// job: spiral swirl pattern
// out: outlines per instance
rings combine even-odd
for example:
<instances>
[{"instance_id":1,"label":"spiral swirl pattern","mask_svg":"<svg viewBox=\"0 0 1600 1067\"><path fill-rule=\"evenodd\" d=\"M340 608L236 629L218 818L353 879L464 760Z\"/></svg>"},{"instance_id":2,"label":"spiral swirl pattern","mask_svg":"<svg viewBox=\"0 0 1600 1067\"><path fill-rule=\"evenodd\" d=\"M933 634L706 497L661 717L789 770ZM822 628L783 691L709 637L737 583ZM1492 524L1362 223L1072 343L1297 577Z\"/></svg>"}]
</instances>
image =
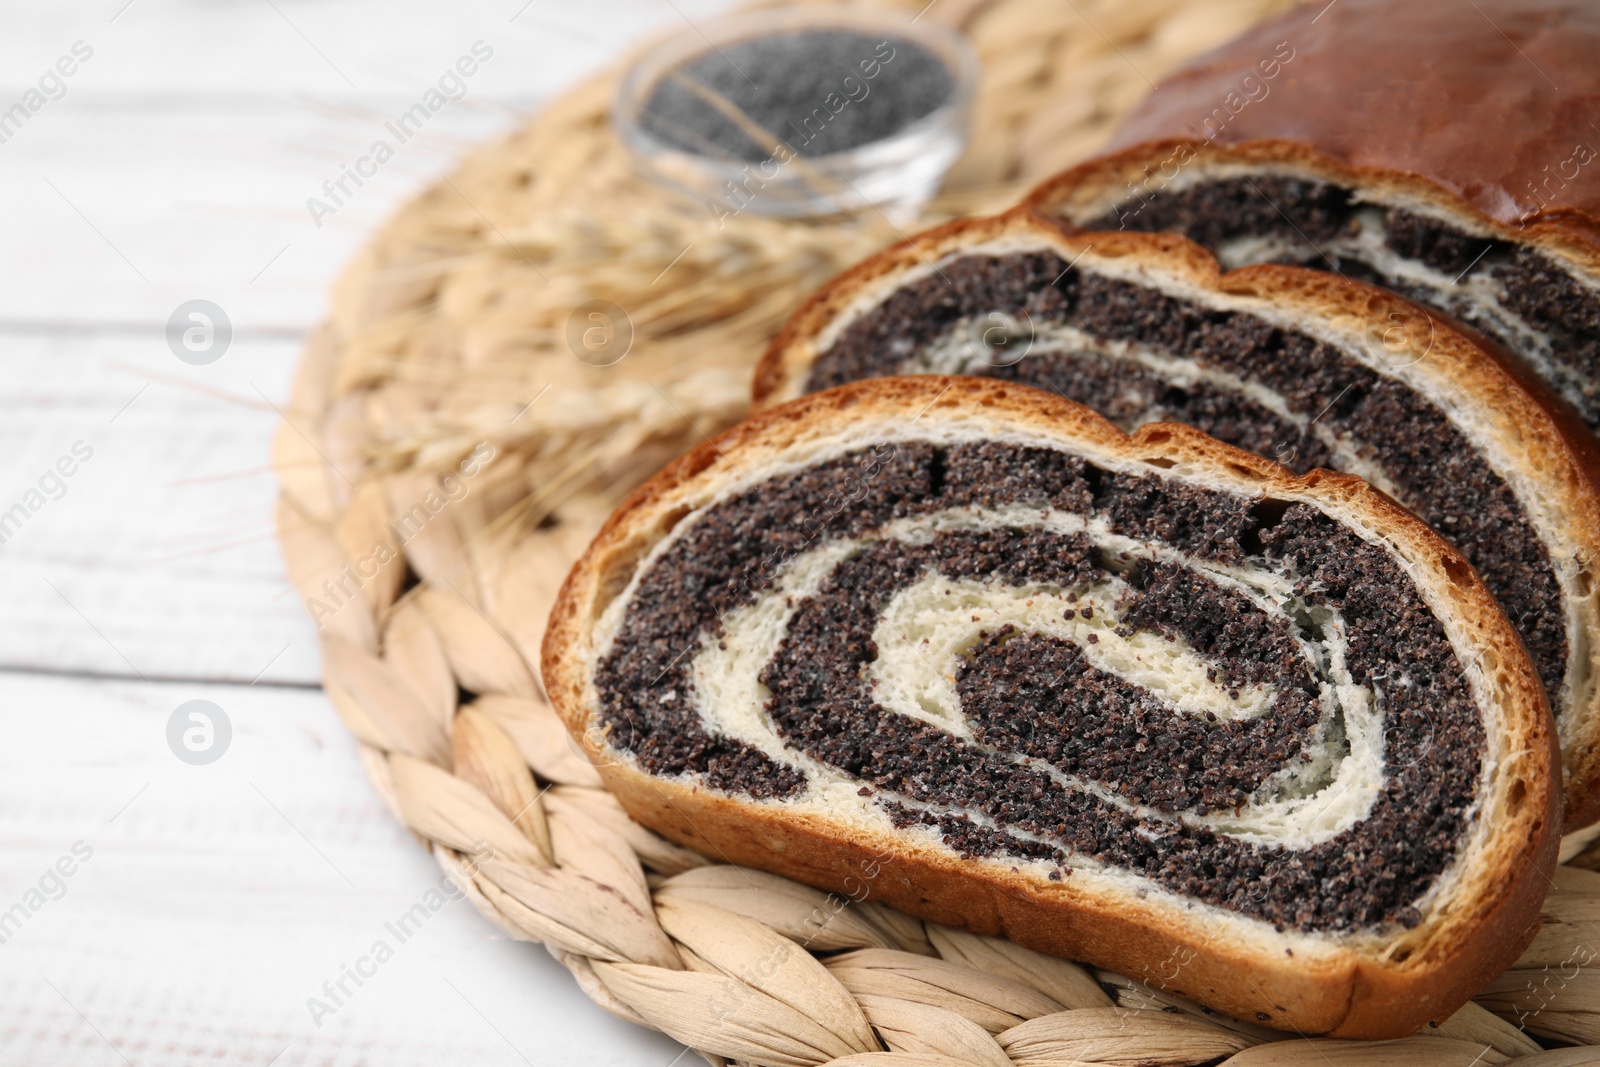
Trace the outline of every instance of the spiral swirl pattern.
<instances>
[{"instance_id":1,"label":"spiral swirl pattern","mask_svg":"<svg viewBox=\"0 0 1600 1067\"><path fill-rule=\"evenodd\" d=\"M656 776L680 776L767 803L809 805L932 840L971 858L1036 866L1054 881L1090 868L1296 930L1346 930L1419 923L1431 887L1450 864L1483 777L1484 725L1453 649L1420 593L1390 552L1308 505L1253 499L1157 476L1104 470L1067 451L1005 443L901 440L876 445L764 480L699 512L663 541L608 610L609 635L594 679L609 742Z\"/></svg>"}]
</instances>

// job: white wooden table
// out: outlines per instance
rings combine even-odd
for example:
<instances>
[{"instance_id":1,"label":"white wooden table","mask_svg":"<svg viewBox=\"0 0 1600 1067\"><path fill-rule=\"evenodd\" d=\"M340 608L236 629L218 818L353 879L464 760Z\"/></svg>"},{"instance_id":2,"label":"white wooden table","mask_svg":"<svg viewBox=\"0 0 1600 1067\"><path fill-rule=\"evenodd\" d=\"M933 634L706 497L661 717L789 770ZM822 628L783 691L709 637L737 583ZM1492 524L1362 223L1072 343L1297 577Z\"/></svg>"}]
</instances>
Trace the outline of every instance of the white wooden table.
<instances>
[{"instance_id":1,"label":"white wooden table","mask_svg":"<svg viewBox=\"0 0 1600 1067\"><path fill-rule=\"evenodd\" d=\"M542 948L504 940L464 902L448 903L328 1015L315 1019L307 1001L341 978L439 879L434 864L383 810L360 774L354 746L321 693L313 628L287 583L274 540L268 446L303 337L324 313L327 284L380 221L467 146L495 134L641 35L707 16L723 0L452 0L233 0L211 3L147 0L41 3L7 0L0 7L0 491L0 525L18 503L0 557L0 1025L0 1066L621 1063L666 1067L685 1051L669 1039L615 1020L590 1003ZM319 226L306 206L478 40L494 50L454 101ZM175 358L164 332L174 308L196 298L220 305L235 331L223 357L202 367ZM232 723L232 741L216 763L191 767L168 748L168 719L182 702L212 700Z\"/></svg>"}]
</instances>

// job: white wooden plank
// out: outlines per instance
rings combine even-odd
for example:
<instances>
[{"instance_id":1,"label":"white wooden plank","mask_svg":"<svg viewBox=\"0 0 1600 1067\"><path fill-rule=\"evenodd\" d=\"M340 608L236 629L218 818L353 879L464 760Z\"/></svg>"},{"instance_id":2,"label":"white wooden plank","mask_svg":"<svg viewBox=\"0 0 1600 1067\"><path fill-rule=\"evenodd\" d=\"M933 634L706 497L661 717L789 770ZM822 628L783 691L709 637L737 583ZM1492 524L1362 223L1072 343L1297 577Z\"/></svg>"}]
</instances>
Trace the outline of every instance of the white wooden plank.
<instances>
[{"instance_id":1,"label":"white wooden plank","mask_svg":"<svg viewBox=\"0 0 1600 1067\"><path fill-rule=\"evenodd\" d=\"M317 677L310 625L285 584L272 540L267 446L287 384L301 334L322 315L326 285L376 224L461 151L652 28L700 16L721 3L615 0L574 9L539 0L513 24L517 3L346 0L198 5L167 0L10 6L0 38L0 109L79 38L93 43L95 57L0 150L0 195L8 206L0 295L0 512L11 507L79 439L95 452L0 550L0 577L12 608L0 621L0 667L309 683ZM20 902L75 840L95 853L0 949L0 1060L34 1065L355 1064L574 1062L668 1064L683 1050L597 1010L543 951L502 940L463 903L447 906L335 1015L316 1027L305 1004L435 883L436 868L380 807L357 769L353 743L319 694L280 688L76 680L0 672L0 841L0 910ZM337 167L365 150L382 119L408 104L477 37L496 47L496 61L326 227L313 226L303 203ZM232 351L208 368L178 363L158 330L177 303L197 296L223 304L238 331ZM167 748L164 725L177 703L202 696L224 706L236 729L228 754L207 768L182 765ZM550 28L566 20L587 37Z\"/></svg>"},{"instance_id":2,"label":"white wooden plank","mask_svg":"<svg viewBox=\"0 0 1600 1067\"><path fill-rule=\"evenodd\" d=\"M0 666L89 671L103 674L316 684L319 676L314 629L288 585L273 534L274 482L267 448L299 349L296 341L244 337L210 366L190 366L172 356L161 333L153 330L119 335L30 335L5 337L0 377L0 579L12 609L0 615ZM75 473L62 479L55 465L65 456Z\"/></svg>"},{"instance_id":3,"label":"white wooden plank","mask_svg":"<svg viewBox=\"0 0 1600 1067\"><path fill-rule=\"evenodd\" d=\"M8 226L5 260L17 266L0 296L0 322L164 323L178 303L202 297L221 305L239 329L303 329L323 316L327 289L339 270L397 205L445 169L471 143L509 127L509 111L447 108L333 215L314 224L306 199L325 196L320 186L368 151L388 109L355 113L323 105L245 100L224 108L78 111L58 116L43 115L10 144L0 147L17 165L0 169L0 196L18 212ZM116 181L106 181L105 158L117 159Z\"/></svg>"},{"instance_id":4,"label":"white wooden plank","mask_svg":"<svg viewBox=\"0 0 1600 1067\"><path fill-rule=\"evenodd\" d=\"M0 111L22 97L35 70L41 73L82 39L95 49L58 100L49 101L0 147L0 197L8 206L7 239L0 255L8 283L0 292L0 321L163 322L180 302L200 296L216 301L240 327L307 327L321 316L327 283L380 222L470 146L492 138L561 88L605 64L643 34L684 24L725 6L725 0L681 0L675 7L655 0L609 0L576 10L543 0L504 2L386 4L373 0L310 4L288 2L197 6L157 0L136 0L113 22L107 21L123 0L92 4L34 5L7 13L7 33L0 38ZM479 40L494 53L466 83L466 96L444 108L332 216L317 225L305 203L385 135L383 124L420 99Z\"/></svg>"},{"instance_id":5,"label":"white wooden plank","mask_svg":"<svg viewBox=\"0 0 1600 1067\"><path fill-rule=\"evenodd\" d=\"M45 898L0 944L0 1060L32 1067L115 1067L127 1061L142 1067L227 1063L283 1065L621 1063L667 1066L681 1049L661 1036L618 1021L587 1001L561 967L540 948L505 940L464 901L447 903L404 943L385 927L439 884L437 867L381 807L358 772L355 747L319 694L225 687L0 677L0 705L7 742L0 752L0 911L13 907L80 840L93 854L58 886L47 879ZM234 727L231 744L218 762L196 768L175 759L165 739L168 716L181 702L199 698L221 705ZM306 1001L383 939L395 954L317 1027Z\"/></svg>"},{"instance_id":6,"label":"white wooden plank","mask_svg":"<svg viewBox=\"0 0 1600 1067\"><path fill-rule=\"evenodd\" d=\"M0 44L0 87L23 87L78 38L94 46L95 55L71 81L67 100L83 89L128 90L191 100L214 94L316 94L335 99L406 92L414 76L431 77L476 38L518 49L527 62L521 68L485 70L485 90L507 99L534 97L569 83L641 34L682 25L684 16L699 18L729 6L728 0L588 0L580 5L549 0L462 0L447 5L427 0L287 0L198 4L184 0L78 0L64 3L12 5L6 11L7 34Z\"/></svg>"}]
</instances>

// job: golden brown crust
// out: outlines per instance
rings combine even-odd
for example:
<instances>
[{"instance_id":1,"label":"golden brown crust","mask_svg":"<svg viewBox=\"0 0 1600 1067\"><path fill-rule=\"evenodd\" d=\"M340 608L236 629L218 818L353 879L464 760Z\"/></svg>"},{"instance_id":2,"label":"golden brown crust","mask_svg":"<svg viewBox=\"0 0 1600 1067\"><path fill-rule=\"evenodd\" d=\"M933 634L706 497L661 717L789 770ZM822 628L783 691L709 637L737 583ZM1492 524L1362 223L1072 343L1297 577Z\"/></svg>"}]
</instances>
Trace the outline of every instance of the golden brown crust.
<instances>
[{"instance_id":1,"label":"golden brown crust","mask_svg":"<svg viewBox=\"0 0 1600 1067\"><path fill-rule=\"evenodd\" d=\"M1555 856L1558 794L1553 785L1557 755L1543 692L1515 633L1466 561L1409 513L1354 477L1321 471L1302 476L1182 426L1159 423L1128 437L1086 408L1043 392L985 379L920 377L863 381L769 409L671 465L637 491L611 519L566 580L542 648L545 686L572 734L590 747L608 785L636 819L714 858L760 866L820 887L867 895L933 920L1011 937L1031 947L1122 970L1237 1015L1286 1029L1353 1037L1398 1036L1446 1016L1519 955L1532 935ZM909 418L958 419L979 413L993 433L1038 433L1155 473L1177 465L1223 488L1307 501L1386 540L1470 633L1506 728L1492 743L1505 773L1482 803L1502 806L1492 842L1474 859L1451 909L1427 918L1409 959L1391 965L1345 946L1312 947L1283 958L1205 933L1182 909L1160 899L1086 888L1072 878L1053 884L1002 866L962 861L954 852L897 835L876 834L816 816L787 816L779 805L743 800L681 781L652 778L601 745L591 719L596 711L589 687L595 622L642 557L694 505L788 451L827 441L874 420L889 428Z\"/></svg>"},{"instance_id":2,"label":"golden brown crust","mask_svg":"<svg viewBox=\"0 0 1600 1067\"><path fill-rule=\"evenodd\" d=\"M1023 204L1043 217L1063 220L1075 227L1102 216L1148 182L1149 192L1159 192L1169 180L1188 180L1205 169L1230 166L1274 169L1349 188L1356 188L1389 202L1418 205L1438 215L1465 232L1533 247L1563 261L1590 278L1600 280L1600 221L1570 212L1544 213L1525 223L1507 222L1486 214L1449 189L1422 175L1390 168L1343 163L1304 143L1281 139L1262 139L1233 144L1178 139L1148 141L1088 161L1045 180L1026 196Z\"/></svg>"},{"instance_id":3,"label":"golden brown crust","mask_svg":"<svg viewBox=\"0 0 1600 1067\"><path fill-rule=\"evenodd\" d=\"M1497 439L1516 443L1505 460L1541 490L1545 512L1538 520L1541 536L1564 538L1574 558L1593 568L1600 559L1600 446L1575 415L1512 356L1474 340L1456 324L1384 290L1327 273L1280 265L1253 266L1225 273L1205 248L1171 234L1073 231L1063 222L1038 214L1035 199L1001 216L956 221L919 234L870 258L833 279L796 312L769 347L758 366L753 390L756 409L797 397L820 350L819 336L858 302L873 302L902 283L907 273L926 269L942 257L1003 241L1051 248L1063 259L1091 269L1115 269L1120 262L1135 264L1149 276L1173 279L1202 290L1259 301L1260 307L1313 316L1333 333L1364 338L1394 353L1397 375L1447 397L1489 425ZM1600 606L1591 596L1578 605L1589 646L1572 654L1589 656L1587 689L1566 712L1581 721L1566 747L1565 827L1571 832L1600 820ZM1130 158L1100 171L1094 187L1116 191L1123 171L1143 165ZM1077 194L1078 185L1052 182L1042 187L1051 203ZM1099 162L1070 173L1089 173Z\"/></svg>"}]
</instances>

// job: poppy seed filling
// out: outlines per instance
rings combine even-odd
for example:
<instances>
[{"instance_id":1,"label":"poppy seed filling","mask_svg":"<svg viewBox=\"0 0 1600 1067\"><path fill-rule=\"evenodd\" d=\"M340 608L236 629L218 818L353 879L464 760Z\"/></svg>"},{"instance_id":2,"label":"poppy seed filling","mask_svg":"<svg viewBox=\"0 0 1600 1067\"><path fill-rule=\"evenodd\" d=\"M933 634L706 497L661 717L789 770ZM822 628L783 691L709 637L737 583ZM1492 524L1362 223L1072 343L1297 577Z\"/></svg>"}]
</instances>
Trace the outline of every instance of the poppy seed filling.
<instances>
[{"instance_id":1,"label":"poppy seed filling","mask_svg":"<svg viewBox=\"0 0 1600 1067\"><path fill-rule=\"evenodd\" d=\"M1410 578L1391 555L1307 504L1251 499L1158 477L1103 470L1068 452L1013 443L884 442L758 483L683 520L635 577L593 676L608 742L653 776L682 776L756 800L802 802L825 781L846 783L887 826L920 827L963 855L1048 864L1055 879L1083 864L1126 871L1160 887L1287 928L1316 932L1419 922L1421 898L1452 860L1475 803L1486 743L1483 723L1452 646ZM1340 777L1370 749L1364 804L1302 839L1280 840L1251 821L1257 811L1307 811L1352 780ZM734 644L760 652L750 720L718 720L715 666ZM943 720L918 707L915 697L947 686L960 714Z\"/></svg>"},{"instance_id":2,"label":"poppy seed filling","mask_svg":"<svg viewBox=\"0 0 1600 1067\"><path fill-rule=\"evenodd\" d=\"M862 378L933 371L1004 378L1044 389L1094 408L1128 431L1154 421L1179 421L1302 473L1314 468L1351 469L1376 482L1458 547L1482 576L1522 635L1555 708L1562 709L1570 646L1562 594L1548 551L1518 498L1472 444L1432 402L1398 379L1382 375L1332 345L1245 313L1205 307L1143 285L1072 267L1051 251L991 255L971 254L944 261L938 272L903 285L847 325L812 367L804 389L809 393ZM1019 334L998 350L981 342L996 315Z\"/></svg>"},{"instance_id":3,"label":"poppy seed filling","mask_svg":"<svg viewBox=\"0 0 1600 1067\"><path fill-rule=\"evenodd\" d=\"M1083 224L1085 229L1180 233L1211 250L1228 267L1267 262L1287 263L1325 270L1380 285L1467 322L1529 361L1596 432L1600 430L1600 293L1534 247L1467 234L1445 223L1394 207L1384 208L1361 202L1353 191L1328 182L1264 173L1245 178L1211 179L1115 207L1111 212ZM1396 258L1411 269L1402 275L1393 265Z\"/></svg>"}]
</instances>

